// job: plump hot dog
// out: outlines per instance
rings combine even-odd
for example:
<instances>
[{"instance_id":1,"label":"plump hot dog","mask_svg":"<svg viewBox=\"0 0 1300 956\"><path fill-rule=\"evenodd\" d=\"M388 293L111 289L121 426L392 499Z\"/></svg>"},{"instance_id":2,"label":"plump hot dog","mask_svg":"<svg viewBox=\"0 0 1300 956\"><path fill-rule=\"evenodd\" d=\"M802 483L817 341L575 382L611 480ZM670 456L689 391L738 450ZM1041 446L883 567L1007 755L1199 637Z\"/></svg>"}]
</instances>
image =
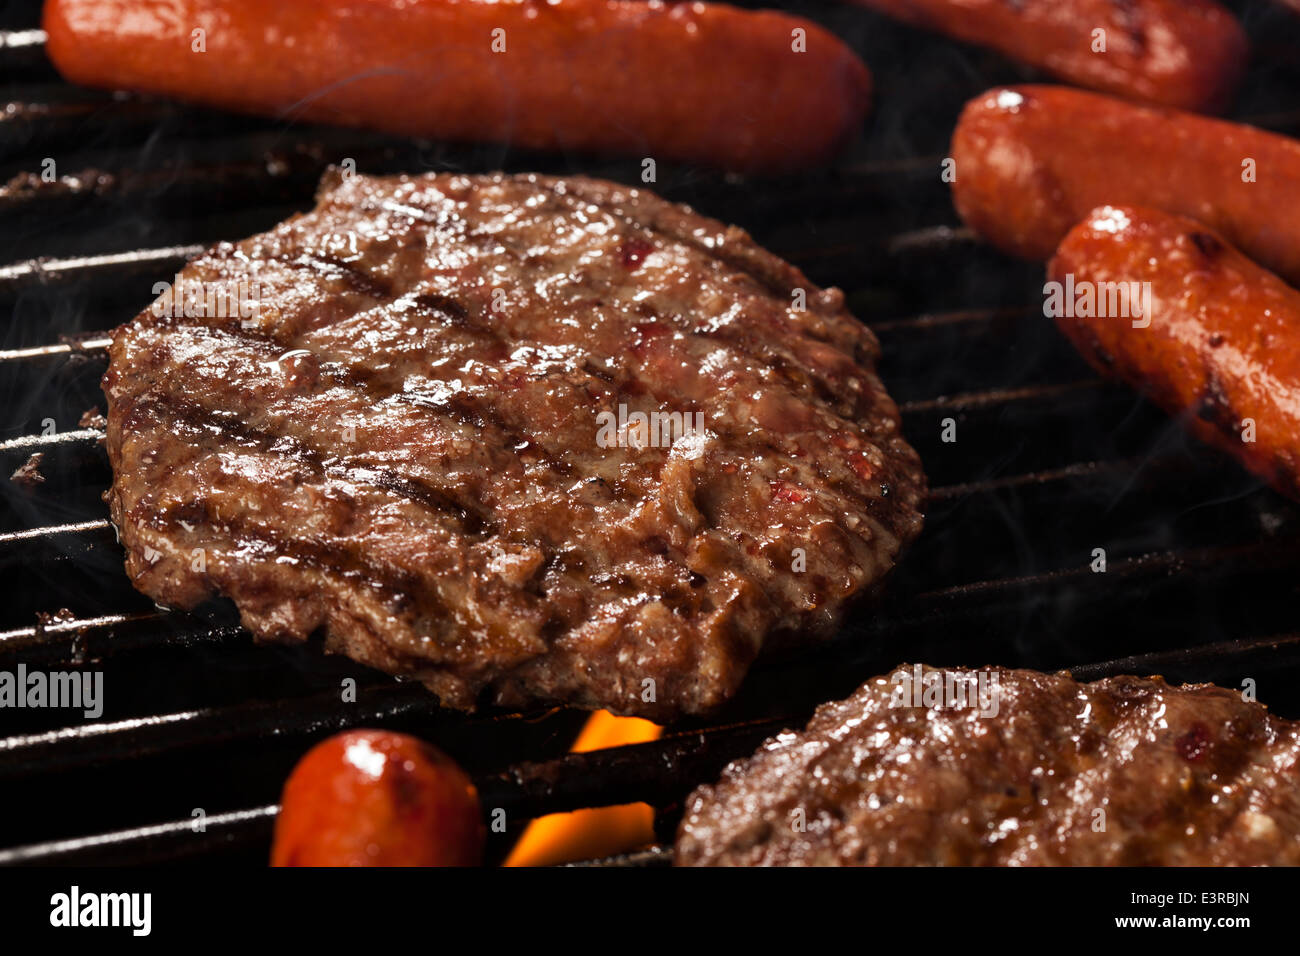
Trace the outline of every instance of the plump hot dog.
<instances>
[{"instance_id":1,"label":"plump hot dog","mask_svg":"<svg viewBox=\"0 0 1300 956\"><path fill-rule=\"evenodd\" d=\"M1300 141L1239 124L1184 113L1140 107L1101 95L1047 85L995 89L967 103L952 140L954 203L965 222L1004 251L1027 258L1048 259L1066 232L1093 208L1103 204L1134 204L1191 216L1210 225L1252 258L1293 282L1300 282L1300 218L1291 213L1300 194Z\"/></svg>"},{"instance_id":2,"label":"plump hot dog","mask_svg":"<svg viewBox=\"0 0 1300 956\"><path fill-rule=\"evenodd\" d=\"M467 775L447 755L418 739L404 734L380 730L356 730L331 737L313 747L297 764L285 785L272 848L273 867L370 866L475 866L481 862L485 833L477 791Z\"/></svg>"},{"instance_id":3,"label":"plump hot dog","mask_svg":"<svg viewBox=\"0 0 1300 956\"><path fill-rule=\"evenodd\" d=\"M406 135L453 140L485 140L538 148L615 152L761 171L787 170L824 160L864 117L871 76L853 52L825 29L800 18L706 3L663 4L626 0L288 0L257 4L234 0L47 0L44 17L48 53L63 76L75 83L163 94L225 109L373 128Z\"/></svg>"},{"instance_id":4,"label":"plump hot dog","mask_svg":"<svg viewBox=\"0 0 1300 956\"><path fill-rule=\"evenodd\" d=\"M1075 289L1075 299L1054 310L1059 327L1092 365L1104 374L1133 384L1169 413L1185 417L1195 436L1229 453L1284 494L1300 499L1300 293L1229 245L1223 237L1197 221L1140 207L1101 207L1068 233L1048 267L1050 280ZM1118 300L1107 283L1149 283L1150 315L1110 314L1117 310L1096 303ZM1092 295L1094 305L1081 309L1085 293Z\"/></svg>"},{"instance_id":5,"label":"plump hot dog","mask_svg":"<svg viewBox=\"0 0 1300 956\"><path fill-rule=\"evenodd\" d=\"M1153 104L1202 111L1220 111L1228 105L1242 75L1249 47L1243 29L1230 12L1212 0L974 0L852 0L859 4L906 22L970 43L985 46L1072 83Z\"/></svg>"}]
</instances>

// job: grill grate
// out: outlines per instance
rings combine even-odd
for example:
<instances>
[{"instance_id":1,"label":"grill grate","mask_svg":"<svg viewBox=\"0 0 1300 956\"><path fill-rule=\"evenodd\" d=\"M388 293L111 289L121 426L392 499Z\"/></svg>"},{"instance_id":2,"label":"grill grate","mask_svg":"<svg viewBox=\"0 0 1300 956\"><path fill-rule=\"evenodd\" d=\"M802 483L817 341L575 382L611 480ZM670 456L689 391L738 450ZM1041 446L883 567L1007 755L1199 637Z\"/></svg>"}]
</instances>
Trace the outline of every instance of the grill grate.
<instances>
[{"instance_id":1,"label":"grill grate","mask_svg":"<svg viewBox=\"0 0 1300 956\"><path fill-rule=\"evenodd\" d=\"M1163 673L1173 680L1258 681L1260 698L1282 713L1300 717L1300 634L1293 632L1300 511L1202 448L1128 390L1097 380L1032 304L1042 269L1001 259L958 225L937 170L959 104L990 84L1022 78L1008 65L841 6L802 8L850 39L878 72L880 107L869 133L832 172L774 185L661 166L658 192L743 227L822 283L839 285L882 338L883 374L932 481L926 529L876 606L856 614L832 646L758 664L738 698L713 720L686 721L656 742L575 755L566 751L585 715L567 711L466 716L441 711L423 689L302 648L255 647L224 604L189 615L156 609L129 587L101 496L110 478L99 425L80 416L98 406L108 330L151 300L151 288L211 241L248 236L307 206L322 167L351 156L364 171L531 168L636 181L638 163L523 154L496 147L455 147L209 113L142 97L96 93L63 85L45 62L32 8L0 18L0 77L7 106L0 116L0 250L0 305L11 317L0 336L0 468L5 476L38 452L45 481L31 488L0 481L0 563L11 597L0 611L0 665L103 670L107 710L96 722L59 712L5 711L0 715L0 781L23 812L0 818L0 863L264 862L279 789L293 761L317 738L348 727L385 725L433 738L476 776L486 807L506 809L510 832L492 837L490 854L499 859L528 819L549 812L643 800L658 806L661 836L668 841L687 792L775 731L803 722L814 706L903 661L1069 668L1083 680L1124 672ZM1300 132L1300 115L1284 94L1296 77L1269 66L1250 77L1242 113L1282 131ZM648 867L672 861L662 846L593 864ZM341 679L357 680L357 703L339 701ZM1251 28L1276 34L1279 21L1251 14ZM39 181L44 158L55 158L59 179ZM1096 547L1108 554L1104 575L1088 567ZM958 429L955 444L939 436L949 417Z\"/></svg>"}]
</instances>

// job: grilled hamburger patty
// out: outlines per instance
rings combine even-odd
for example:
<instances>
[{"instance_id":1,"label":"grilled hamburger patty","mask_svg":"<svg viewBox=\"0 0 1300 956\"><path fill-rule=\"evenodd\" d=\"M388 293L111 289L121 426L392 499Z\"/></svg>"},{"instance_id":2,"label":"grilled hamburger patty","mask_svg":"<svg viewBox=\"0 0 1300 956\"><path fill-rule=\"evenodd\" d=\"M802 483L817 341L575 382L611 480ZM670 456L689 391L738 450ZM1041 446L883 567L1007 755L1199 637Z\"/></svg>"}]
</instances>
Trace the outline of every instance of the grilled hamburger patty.
<instances>
[{"instance_id":1,"label":"grilled hamburger patty","mask_svg":"<svg viewBox=\"0 0 1300 956\"><path fill-rule=\"evenodd\" d=\"M325 647L387 671L416 676L452 707L563 702L664 719L711 709L731 695L765 642L777 634L830 635L848 601L882 576L919 529L924 480L916 455L900 435L896 408L872 370L879 344L845 309L841 292L816 288L800 271L757 247L745 233L638 190L583 178L448 175L376 178L333 173L323 181L315 210L241 243L219 245L185 266L174 289L115 333L105 385L113 485L108 497L135 586L161 604L188 609L217 592L235 601L245 625L259 638L299 642L320 631ZM677 414L646 426L635 413Z\"/></svg>"},{"instance_id":2,"label":"grilled hamburger patty","mask_svg":"<svg viewBox=\"0 0 1300 956\"><path fill-rule=\"evenodd\" d=\"M1205 865L1300 864L1300 722L1281 720L1235 691L1209 685L1168 686L1162 679L1124 676L1081 685L1067 675L994 668L987 671L997 714L968 693L964 709L892 705L901 686L887 676L873 679L846 700L821 706L805 731L773 737L752 758L729 765L719 783L693 793L677 839L676 860L679 865ZM973 678L975 671L946 672Z\"/></svg>"}]
</instances>

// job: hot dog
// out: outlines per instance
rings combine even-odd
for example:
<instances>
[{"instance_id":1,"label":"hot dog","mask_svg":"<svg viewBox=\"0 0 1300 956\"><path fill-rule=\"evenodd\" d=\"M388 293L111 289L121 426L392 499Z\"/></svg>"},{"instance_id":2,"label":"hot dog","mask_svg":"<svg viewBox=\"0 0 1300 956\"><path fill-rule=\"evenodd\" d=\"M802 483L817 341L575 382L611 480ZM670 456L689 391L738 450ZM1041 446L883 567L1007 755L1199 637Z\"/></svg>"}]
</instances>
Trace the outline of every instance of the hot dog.
<instances>
[{"instance_id":1,"label":"hot dog","mask_svg":"<svg viewBox=\"0 0 1300 956\"><path fill-rule=\"evenodd\" d=\"M1048 266L1050 280L1077 290L1094 292L1094 304L1105 299L1103 283L1149 283L1150 312L1148 316L1096 315L1099 307L1055 309L1058 326L1096 369L1137 387L1168 412L1184 418L1196 437L1235 456L1249 469L1289 496L1300 499L1300 293L1229 245L1222 235L1194 220L1140 207L1101 207L1068 233Z\"/></svg>"},{"instance_id":2,"label":"hot dog","mask_svg":"<svg viewBox=\"0 0 1300 956\"><path fill-rule=\"evenodd\" d=\"M1219 111L1227 106L1243 72L1248 46L1244 31L1229 11L1211 0L1030 0L852 0L862 5L916 26L936 31L962 41L987 47L1072 83L1153 104L1202 111Z\"/></svg>"},{"instance_id":3,"label":"hot dog","mask_svg":"<svg viewBox=\"0 0 1300 956\"><path fill-rule=\"evenodd\" d=\"M665 5L627 0L287 0L263 4L225 0L48 0L44 14L48 53L61 73L73 83L163 94L219 108L371 128L407 135L452 140L486 140L536 148L628 153L652 158L697 161L730 168L772 172L792 169L825 160L866 113L871 75L852 51L824 29L797 17L703 3Z\"/></svg>"},{"instance_id":4,"label":"hot dog","mask_svg":"<svg viewBox=\"0 0 1300 956\"><path fill-rule=\"evenodd\" d=\"M967 103L952 139L954 203L965 222L1002 250L1027 258L1046 260L1069 229L1094 207L1104 204L1137 204L1193 217L1216 229L1247 255L1293 282L1300 282L1300 219L1289 213L1300 193L1300 141L1239 124L1179 112L1144 108L1100 95L1048 85L995 89Z\"/></svg>"},{"instance_id":5,"label":"hot dog","mask_svg":"<svg viewBox=\"0 0 1300 956\"><path fill-rule=\"evenodd\" d=\"M273 867L366 866L475 866L481 862L485 834L478 794L469 777L447 755L415 737L385 730L355 730L331 737L313 747L295 767L285 785L272 848Z\"/></svg>"}]
</instances>

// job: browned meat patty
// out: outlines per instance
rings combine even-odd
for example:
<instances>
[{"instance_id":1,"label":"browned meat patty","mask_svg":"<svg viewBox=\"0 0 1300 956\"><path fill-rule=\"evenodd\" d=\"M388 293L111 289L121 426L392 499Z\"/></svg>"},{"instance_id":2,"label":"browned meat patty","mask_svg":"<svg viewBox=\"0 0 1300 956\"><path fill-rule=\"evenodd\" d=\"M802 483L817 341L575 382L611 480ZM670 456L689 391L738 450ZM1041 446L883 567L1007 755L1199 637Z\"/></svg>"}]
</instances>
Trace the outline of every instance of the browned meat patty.
<instances>
[{"instance_id":1,"label":"browned meat patty","mask_svg":"<svg viewBox=\"0 0 1300 956\"><path fill-rule=\"evenodd\" d=\"M919 526L924 481L916 455L900 436L897 410L873 372L879 343L848 311L839 290L815 288L798 270L757 247L746 234L640 191L590 179L450 175L374 178L332 174L323 182L316 209L242 243L219 245L185 267L173 291L116 332L107 376L108 448L115 476L109 500L135 586L163 605L188 608L219 592L235 601L245 625L259 638L299 642L320 631L325 647L387 671L416 676L452 707L562 702L664 719L711 709L732 694L760 649L774 637L831 635L846 603L884 575Z\"/></svg>"},{"instance_id":2,"label":"browned meat patty","mask_svg":"<svg viewBox=\"0 0 1300 956\"><path fill-rule=\"evenodd\" d=\"M1209 685L1168 686L1162 679L1124 676L1081 685L1067 675L991 668L981 697L966 679L939 698L926 699L918 682L894 683L889 676L872 679L845 701L823 705L802 733L786 733L767 741L752 758L729 765L719 783L693 793L677 839L676 860L679 865L1207 865L1300 864L1300 722L1281 720L1235 691ZM955 677L975 678L976 671L947 671Z\"/></svg>"}]
</instances>

